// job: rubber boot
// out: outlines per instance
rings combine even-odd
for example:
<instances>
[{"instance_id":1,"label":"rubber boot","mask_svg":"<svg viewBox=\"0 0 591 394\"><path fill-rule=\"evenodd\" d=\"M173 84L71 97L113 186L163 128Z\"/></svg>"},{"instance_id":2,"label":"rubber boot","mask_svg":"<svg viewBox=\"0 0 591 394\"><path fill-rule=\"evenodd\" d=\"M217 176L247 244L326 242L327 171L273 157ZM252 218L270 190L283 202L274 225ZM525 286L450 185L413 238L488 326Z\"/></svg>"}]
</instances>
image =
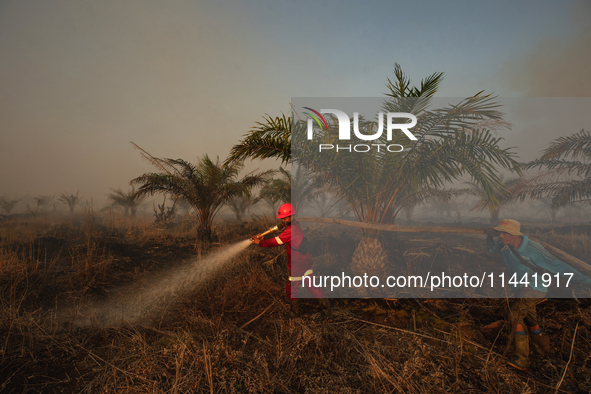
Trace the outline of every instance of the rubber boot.
<instances>
[{"instance_id":1,"label":"rubber boot","mask_svg":"<svg viewBox=\"0 0 591 394\"><path fill-rule=\"evenodd\" d=\"M318 300L322 311L324 315L328 318L330 318L332 317L332 313L330 303L328 299L324 298L319 298Z\"/></svg>"},{"instance_id":2,"label":"rubber boot","mask_svg":"<svg viewBox=\"0 0 591 394\"><path fill-rule=\"evenodd\" d=\"M543 357L547 356L547 355L549 351L549 343L550 341L548 336L546 335L540 334L538 335L530 335L532 343L537 354L538 354Z\"/></svg>"},{"instance_id":3,"label":"rubber boot","mask_svg":"<svg viewBox=\"0 0 591 394\"><path fill-rule=\"evenodd\" d=\"M299 305L299 301L298 299L294 299L289 301L290 309L290 311L288 315L288 318L292 319L300 317Z\"/></svg>"},{"instance_id":4,"label":"rubber boot","mask_svg":"<svg viewBox=\"0 0 591 394\"><path fill-rule=\"evenodd\" d=\"M529 339L527 335L521 335L515 334L515 350L516 358L506 363L510 366L516 369L523 371L527 370L529 366Z\"/></svg>"}]
</instances>

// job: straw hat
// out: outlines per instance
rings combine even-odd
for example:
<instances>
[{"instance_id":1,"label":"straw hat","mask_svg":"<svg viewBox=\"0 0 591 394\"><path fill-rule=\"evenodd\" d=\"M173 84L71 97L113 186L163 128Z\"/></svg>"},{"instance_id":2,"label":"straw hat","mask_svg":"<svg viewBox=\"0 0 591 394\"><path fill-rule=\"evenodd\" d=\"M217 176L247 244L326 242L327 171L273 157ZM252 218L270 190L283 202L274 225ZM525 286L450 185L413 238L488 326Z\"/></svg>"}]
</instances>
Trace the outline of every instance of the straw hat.
<instances>
[{"instance_id":1,"label":"straw hat","mask_svg":"<svg viewBox=\"0 0 591 394\"><path fill-rule=\"evenodd\" d=\"M493 227L494 231L495 230L513 235L523 235L520 231L521 226L520 223L515 220L509 219L503 219L498 227Z\"/></svg>"}]
</instances>

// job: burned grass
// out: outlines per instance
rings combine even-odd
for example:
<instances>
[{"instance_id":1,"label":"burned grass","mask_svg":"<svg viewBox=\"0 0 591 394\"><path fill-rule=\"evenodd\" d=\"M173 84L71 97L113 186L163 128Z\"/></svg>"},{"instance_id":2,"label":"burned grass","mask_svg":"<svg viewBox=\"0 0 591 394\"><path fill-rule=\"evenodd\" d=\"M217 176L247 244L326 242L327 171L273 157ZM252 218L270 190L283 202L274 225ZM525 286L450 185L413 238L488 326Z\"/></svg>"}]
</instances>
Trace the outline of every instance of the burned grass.
<instances>
[{"instance_id":1,"label":"burned grass","mask_svg":"<svg viewBox=\"0 0 591 394\"><path fill-rule=\"evenodd\" d=\"M207 245L195 242L189 226L166 230L153 229L149 224L121 222L75 226L74 222L55 225L41 218L36 223L3 223L0 229L0 339L0 376L4 377L0 387L1 393L96 393L176 393L265 392L274 393L327 392L374 393L391 392L422 393L455 392L546 393L591 391L591 304L588 299L572 300L547 299L538 306L542 329L553 339L549 358L542 360L533 356L530 372L508 370L503 360L509 331L503 321L506 300L481 298L433 299L332 299L334 317L329 321L323 319L315 300L302 299L303 318L290 320L283 317L287 309L284 293L287 260L282 249L249 248L215 276L173 300L156 320L110 327L100 326L80 327L57 318L54 308L110 296L114 288L144 280L191 259L263 230L268 223L218 226L219 244ZM482 252L483 237L419 237L415 235L385 240L395 252L389 262L399 270L421 270L431 265L453 266L458 258L484 265L498 263ZM339 263L320 256L331 256L329 244L318 244L316 262L319 273ZM324 234L342 240L338 253L345 256L354 252L354 236L345 239L338 234ZM575 252L584 257L587 250L583 247ZM585 245L583 238L570 245Z\"/></svg>"}]
</instances>

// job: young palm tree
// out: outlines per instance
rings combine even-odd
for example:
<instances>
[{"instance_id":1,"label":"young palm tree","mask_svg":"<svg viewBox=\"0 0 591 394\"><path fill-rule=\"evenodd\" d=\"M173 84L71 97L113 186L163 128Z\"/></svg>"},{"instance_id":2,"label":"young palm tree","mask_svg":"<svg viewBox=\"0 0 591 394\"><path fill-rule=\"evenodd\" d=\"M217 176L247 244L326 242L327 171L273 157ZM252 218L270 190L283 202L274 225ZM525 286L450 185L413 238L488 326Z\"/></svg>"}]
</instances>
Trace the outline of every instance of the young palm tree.
<instances>
[{"instance_id":1,"label":"young palm tree","mask_svg":"<svg viewBox=\"0 0 591 394\"><path fill-rule=\"evenodd\" d=\"M35 216L39 213L43 211L46 206L50 204L54 197L53 195L40 195L38 196L33 198L36 204L36 206L34 207L30 207L27 203L26 207L29 212Z\"/></svg>"},{"instance_id":2,"label":"young palm tree","mask_svg":"<svg viewBox=\"0 0 591 394\"><path fill-rule=\"evenodd\" d=\"M341 200L337 195L337 191L330 187L330 185L325 185L320 187L312 200L317 212L319 217L325 217L329 215L331 211L337 207ZM342 212L337 211L337 214Z\"/></svg>"},{"instance_id":3,"label":"young palm tree","mask_svg":"<svg viewBox=\"0 0 591 394\"><path fill-rule=\"evenodd\" d=\"M243 195L235 196L231 198L227 201L226 206L235 214L237 222L242 222L244 217L247 213L250 207L254 204L256 199L253 199L250 191Z\"/></svg>"},{"instance_id":4,"label":"young palm tree","mask_svg":"<svg viewBox=\"0 0 591 394\"><path fill-rule=\"evenodd\" d=\"M411 87L409 80L396 64L394 82L388 81L389 97L383 105L384 112L412 113L418 120L411 132L418 140L410 142L404 133L393 134L390 141L385 134L371 144L397 144L406 147L402 152L392 153L377 150L361 154L354 152L330 150L318 152L318 144L339 145L338 124L328 116L328 129L316 130L314 142L308 142L306 121L299 121L292 126L292 161L322 174L328 184L336 187L352 208L353 213L359 222L380 223L393 222L403 207L421 202L436 191L442 189L450 182L468 177L481 188L491 205L500 205L499 194L506 189L498 173L500 168L520 173L520 167L511 150L499 148L500 138L495 138L484 125L503 124L501 115L497 110L498 105L490 95L479 94L465 99L454 105L431 109L432 96L437 90L442 79L442 73L436 73L421 81L420 87ZM383 276L385 260L374 231L363 231L364 237L355 255L352 270L360 272L372 272ZM359 119L359 128L367 135L374 134L378 126L377 122ZM367 142L352 135L349 144L366 144Z\"/></svg>"},{"instance_id":5,"label":"young palm tree","mask_svg":"<svg viewBox=\"0 0 591 394\"><path fill-rule=\"evenodd\" d=\"M16 205L21 199L17 198L10 200L3 196L0 196L0 208L4 211L6 215L10 215L12 210L13 210Z\"/></svg>"},{"instance_id":6,"label":"young palm tree","mask_svg":"<svg viewBox=\"0 0 591 394\"><path fill-rule=\"evenodd\" d=\"M517 200L548 198L551 200L551 208L556 209L574 203L588 204L591 200L591 132L583 130L568 137L561 137L552 142L548 148L544 151L541 157L525 165L527 169L537 168L544 171L539 174L523 181L512 190Z\"/></svg>"},{"instance_id":7,"label":"young palm tree","mask_svg":"<svg viewBox=\"0 0 591 394\"><path fill-rule=\"evenodd\" d=\"M308 143L306 122L298 122L294 127L292 144L298 144L293 151L298 155L291 160L322 173L328 182L336 186L346 197L359 221L376 223L391 222L394 216L407 201L413 201L416 194L425 194L430 190L443 188L446 183L468 176L481 188L492 204L499 204L498 193L506 188L499 176L498 167L519 172L519 165L509 150L500 148L498 144L501 139L493 137L490 131L479 127L480 121L500 118L500 114L494 109L496 105L490 96L477 95L466 99L456 105L433 110L424 109L429 100L411 95L424 93L431 94L432 90L428 84L438 84L437 74L422 81L420 90L408 87L409 82L404 76L398 74L398 90L392 89L391 94L394 98L383 105L388 112L409 112L415 114L418 121L412 132L418 140L409 145L408 140L402 133L393 136L391 142L387 141L385 136L375 143L407 145L404 151L393 154L384 151L380 152L359 154L352 152L334 150L318 152L316 145ZM315 143L338 144L338 126L329 124L329 131L318 131ZM378 127L376 122L360 122L360 126L368 130ZM352 136L350 141L351 145L365 142ZM406 96L398 97L400 91L405 92Z\"/></svg>"},{"instance_id":8,"label":"young palm tree","mask_svg":"<svg viewBox=\"0 0 591 394\"><path fill-rule=\"evenodd\" d=\"M258 203L262 201L270 210L271 211L271 215L276 215L278 210L279 202L278 200L273 197L265 196L261 196L262 188L260 192L259 191L259 196L254 199L253 205Z\"/></svg>"},{"instance_id":9,"label":"young palm tree","mask_svg":"<svg viewBox=\"0 0 591 394\"><path fill-rule=\"evenodd\" d=\"M212 223L219 210L234 196L244 195L253 187L264 183L274 171L268 171L256 174L251 173L238 180L238 175L243 166L242 162L234 162L227 164L223 164L218 161L214 162L206 155L194 165L181 159L174 159L156 158L138 146L132 143L140 151L142 156L155 166L161 172L144 174L132 180L131 184L140 185L137 193L144 196L158 194L167 194L184 199L190 204L198 218L199 224L199 237L204 240L212 241Z\"/></svg>"},{"instance_id":10,"label":"young palm tree","mask_svg":"<svg viewBox=\"0 0 591 394\"><path fill-rule=\"evenodd\" d=\"M119 206L123 208L125 216L129 216L135 219L136 213L140 206L147 197L136 192L135 187L132 186L131 190L125 192L121 189L112 189L113 193L108 194L108 199L112 204L114 206Z\"/></svg>"},{"instance_id":11,"label":"young palm tree","mask_svg":"<svg viewBox=\"0 0 591 394\"><path fill-rule=\"evenodd\" d=\"M313 175L302 166L297 166L295 174L281 167L279 168L280 178L273 179L264 186L259 193L259 198L268 198L275 202L289 203L293 204L297 212L307 203L315 199L323 185L319 178Z\"/></svg>"},{"instance_id":12,"label":"young palm tree","mask_svg":"<svg viewBox=\"0 0 591 394\"><path fill-rule=\"evenodd\" d=\"M493 203L489 197L480 186L472 182L468 182L469 188L468 194L469 193L477 197L478 201L472 209L478 211L489 210L490 214L490 226L497 226L500 222L500 213L502 209L513 202L514 202L514 198L512 194L512 188L519 184L521 182L521 178L513 178L503 182L505 187L504 189L499 189L495 194L497 203Z\"/></svg>"},{"instance_id":13,"label":"young palm tree","mask_svg":"<svg viewBox=\"0 0 591 394\"><path fill-rule=\"evenodd\" d=\"M280 174L280 178L274 178L270 180L263 186L259 192L259 199L263 199L266 198L270 200L275 204L280 203L289 203L291 200L291 177L290 172L281 167L280 167L278 171Z\"/></svg>"},{"instance_id":14,"label":"young palm tree","mask_svg":"<svg viewBox=\"0 0 591 394\"><path fill-rule=\"evenodd\" d=\"M532 208L536 209L535 216L538 216L543 213L546 218L550 219L550 221L553 225L556 221L557 215L559 210L564 207L560 207L552 208L552 202L548 197L543 197L539 199L533 204L532 203Z\"/></svg>"},{"instance_id":15,"label":"young palm tree","mask_svg":"<svg viewBox=\"0 0 591 394\"><path fill-rule=\"evenodd\" d=\"M321 175L310 172L305 166L297 165L295 168L295 174L287 172L288 180L290 180L291 188L290 192L291 196L291 203L296 207L296 212L301 212L303 208L316 200L319 194L325 186Z\"/></svg>"},{"instance_id":16,"label":"young palm tree","mask_svg":"<svg viewBox=\"0 0 591 394\"><path fill-rule=\"evenodd\" d=\"M58 200L62 202L68 206L71 214L75 213L74 212L75 207L77 204L81 199L81 197L79 197L79 191L77 191L76 195L64 193L60 193L59 196L60 196Z\"/></svg>"},{"instance_id":17,"label":"young palm tree","mask_svg":"<svg viewBox=\"0 0 591 394\"><path fill-rule=\"evenodd\" d=\"M465 193L466 189L459 189L449 188L441 189L430 187L422 187L417 190L412 192L402 191L399 199L397 199L397 203L392 205L386 213L384 222L390 223L394 223L396 219L401 212L405 215L406 220L410 220L415 208L421 204L432 203L440 211L446 211L448 218L453 210L457 212L456 206L460 203L454 203L454 199Z\"/></svg>"}]
</instances>

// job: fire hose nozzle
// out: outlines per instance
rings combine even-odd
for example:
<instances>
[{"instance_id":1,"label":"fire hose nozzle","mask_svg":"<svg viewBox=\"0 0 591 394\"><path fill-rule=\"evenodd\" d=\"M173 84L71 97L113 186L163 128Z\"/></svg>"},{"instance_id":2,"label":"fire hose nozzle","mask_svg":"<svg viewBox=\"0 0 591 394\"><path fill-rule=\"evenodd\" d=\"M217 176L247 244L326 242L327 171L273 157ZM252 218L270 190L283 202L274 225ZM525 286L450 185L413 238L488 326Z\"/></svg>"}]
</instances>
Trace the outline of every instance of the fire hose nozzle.
<instances>
[{"instance_id":1,"label":"fire hose nozzle","mask_svg":"<svg viewBox=\"0 0 591 394\"><path fill-rule=\"evenodd\" d=\"M268 230L262 233L258 234L250 239L254 241L255 238L262 238L266 235L276 231L278 230L278 226L275 226L268 229Z\"/></svg>"}]
</instances>

